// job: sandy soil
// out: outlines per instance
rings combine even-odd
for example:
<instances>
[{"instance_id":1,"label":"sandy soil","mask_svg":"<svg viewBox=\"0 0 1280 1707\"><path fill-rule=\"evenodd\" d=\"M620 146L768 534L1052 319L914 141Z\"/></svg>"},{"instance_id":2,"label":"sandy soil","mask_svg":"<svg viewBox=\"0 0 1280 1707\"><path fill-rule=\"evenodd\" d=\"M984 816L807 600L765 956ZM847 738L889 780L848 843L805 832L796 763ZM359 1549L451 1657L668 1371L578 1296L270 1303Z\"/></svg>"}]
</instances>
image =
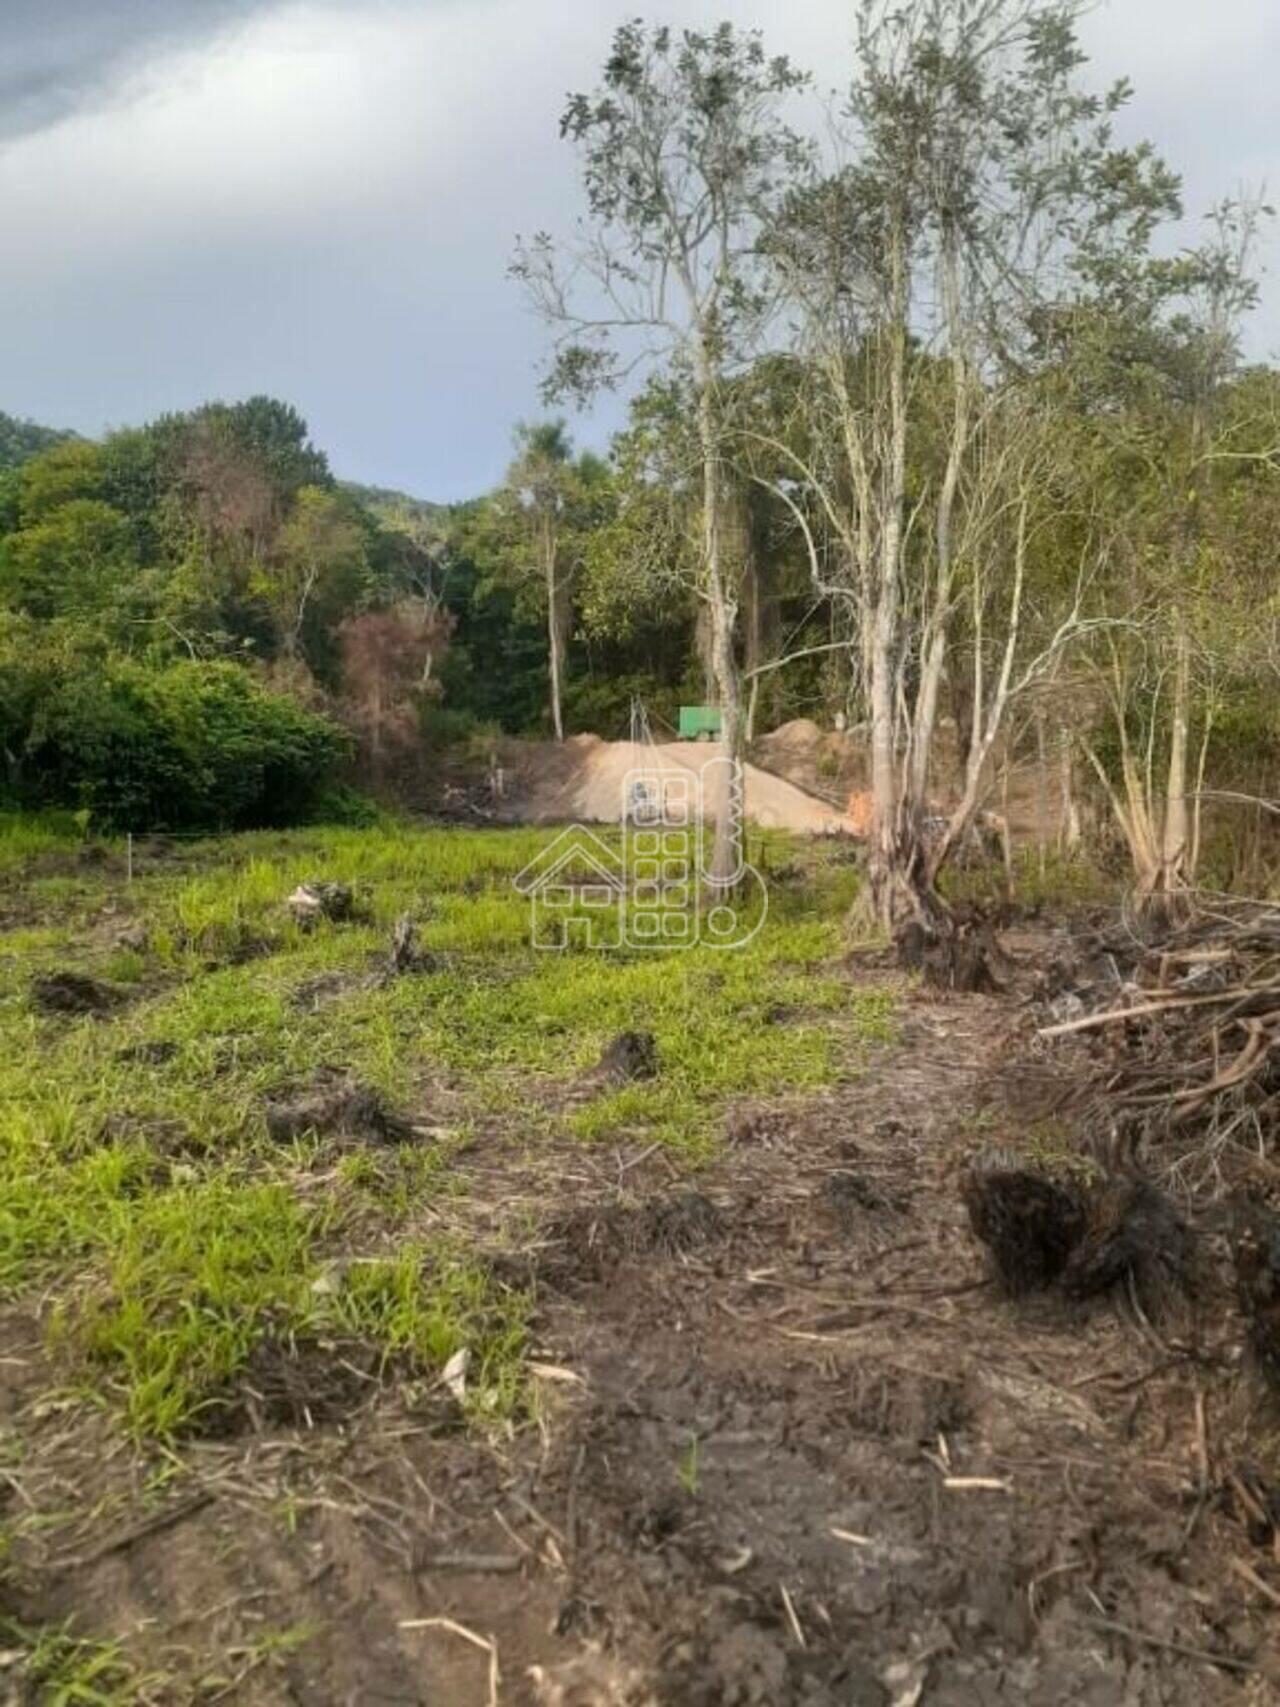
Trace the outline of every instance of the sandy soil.
<instances>
[{"instance_id":1,"label":"sandy soil","mask_svg":"<svg viewBox=\"0 0 1280 1707\"><path fill-rule=\"evenodd\" d=\"M105 1422L34 1403L48 1383L30 1322L8 1319L0 1351L0 1406L30 1440L23 1495L51 1514L45 1538L21 1562L33 1616L77 1615L140 1651L220 1661L229 1682L209 1700L330 1707L911 1707L1213 1707L1280 1700L1272 1535L1251 1532L1231 1491L1274 1420L1239 1364L1240 1324L1221 1280L1209 1279L1196 1323L1159 1333L1117 1304L999 1298L966 1225L955 1178L974 1142L1020 1141L1060 1075L1016 992L1002 997L906 996L902 1034L862 1078L821 1096L736 1109L722 1160L691 1184L655 1149L516 1148L497 1115L464 1159L464 1188L445 1207L459 1235L504 1252L512 1273L537 1285L537 1425L491 1445L462 1434L440 1398L313 1371L316 1395L339 1395L315 1427L274 1425L194 1446L172 1492L145 1485L156 1470L109 1446Z\"/></svg>"},{"instance_id":2,"label":"sandy soil","mask_svg":"<svg viewBox=\"0 0 1280 1707\"><path fill-rule=\"evenodd\" d=\"M618 823L635 777L645 778L663 794L671 780L702 774L707 814L712 815L723 795L721 743L613 743L585 733L561 744L508 740L499 747L504 789L501 799L491 802L486 781L482 788L486 816L493 806L500 821ZM867 744L859 735L825 730L809 719L796 719L756 739L746 771L746 816L758 826L811 834L861 834L861 819L849 814L850 798L866 792L869 782ZM989 806L1007 816L1015 843L1053 838L1058 835L1060 810L1057 777L1042 776L1033 764L1016 764L989 797ZM956 757L954 732L947 725L940 736L931 791L940 811L958 799L961 768Z\"/></svg>"},{"instance_id":3,"label":"sandy soil","mask_svg":"<svg viewBox=\"0 0 1280 1707\"><path fill-rule=\"evenodd\" d=\"M696 777L707 816L715 816L725 795L725 753L722 743L656 743L606 742L593 735L578 735L562 744L514 744L505 755L511 771L502 816L525 822L619 823L637 782L667 799ZM747 764L745 780L746 811L750 820L762 828L780 828L808 834L848 833L852 826L843 812L828 801L758 766Z\"/></svg>"}]
</instances>

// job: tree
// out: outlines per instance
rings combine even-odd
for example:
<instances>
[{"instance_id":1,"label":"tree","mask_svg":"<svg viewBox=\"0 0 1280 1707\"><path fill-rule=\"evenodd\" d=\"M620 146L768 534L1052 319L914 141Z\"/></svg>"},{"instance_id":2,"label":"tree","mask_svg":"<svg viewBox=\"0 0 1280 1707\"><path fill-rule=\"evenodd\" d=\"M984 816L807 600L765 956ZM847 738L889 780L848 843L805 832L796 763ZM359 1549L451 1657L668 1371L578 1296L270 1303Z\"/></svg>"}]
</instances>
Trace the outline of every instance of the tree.
<instances>
[{"instance_id":1,"label":"tree","mask_svg":"<svg viewBox=\"0 0 1280 1707\"><path fill-rule=\"evenodd\" d=\"M1273 388L1238 386L1240 321L1258 297L1250 266L1262 206L1248 199L1224 203L1212 212L1209 240L1146 270L1144 362L1136 368L1130 357L1133 281L1100 321L1090 374L1106 378L1113 407L1093 413L1080 451L1111 506L1111 573L1098 589L1099 602L1113 621L1092 653L1095 692L1107 711L1102 739L1085 729L1079 736L1129 851L1139 906L1169 914L1185 909L1197 873L1204 780L1215 722L1258 666L1257 616L1274 584L1274 573L1247 573L1239 497L1246 489L1255 515L1280 469L1280 400Z\"/></svg>"},{"instance_id":2,"label":"tree","mask_svg":"<svg viewBox=\"0 0 1280 1707\"><path fill-rule=\"evenodd\" d=\"M308 618L315 618L322 634L361 601L368 568L368 534L352 505L343 495L314 486L300 488L289 513L279 531L269 560L260 566L252 585L270 611L282 656L291 663L301 655Z\"/></svg>"},{"instance_id":3,"label":"tree","mask_svg":"<svg viewBox=\"0 0 1280 1707\"><path fill-rule=\"evenodd\" d=\"M726 23L709 35L632 23L618 29L599 90L570 97L560 131L580 149L590 225L581 240L561 252L545 234L519 247L514 270L558 335L548 395L585 397L644 362L668 361L693 389L701 481L700 595L708 609L712 661L728 756L741 778L743 736L737 643L738 587L725 539L725 491L731 432L725 416L726 382L754 348L771 307L758 241L787 176L805 152L780 117L784 100L804 81L785 59L768 59L758 34L738 34ZM741 786L726 791L732 805L718 816L712 860L712 881L730 885L740 865ZM584 302L573 287L588 280L593 297Z\"/></svg>"},{"instance_id":4,"label":"tree","mask_svg":"<svg viewBox=\"0 0 1280 1707\"><path fill-rule=\"evenodd\" d=\"M136 591L139 566L129 520L106 499L105 462L101 447L79 439L65 439L29 459L17 473L15 530L0 544L0 594L14 608L43 619L100 624L122 614L127 595Z\"/></svg>"},{"instance_id":5,"label":"tree","mask_svg":"<svg viewBox=\"0 0 1280 1707\"><path fill-rule=\"evenodd\" d=\"M566 562L565 533L573 498L572 447L563 420L521 425L516 428L517 457L507 472L504 495L508 511L516 519L544 593L548 641L550 712L555 740L563 741L562 688L564 658L572 623L572 568Z\"/></svg>"},{"instance_id":6,"label":"tree","mask_svg":"<svg viewBox=\"0 0 1280 1707\"><path fill-rule=\"evenodd\" d=\"M1080 622L1078 589L1028 647L1028 595L1052 454L1044 382L1051 364L1032 337L1038 315L1072 294L1074 260L1143 247L1155 218L1176 204L1174 182L1145 147L1121 152L1111 145L1109 117L1128 94L1122 85L1099 99L1076 89L1075 0L913 0L902 9L863 0L846 128L833 168L793 194L770 245L802 333L804 430L774 445L791 462L792 480L774 484L805 533L815 585L850 607L871 734L872 808L869 903L887 925L910 914L941 930L948 915L935 887L940 868L977 810L990 755L1016 695L1043 677ZM967 624L972 712L962 794L940 837L930 836L928 786L944 681L963 663L956 637Z\"/></svg>"},{"instance_id":7,"label":"tree","mask_svg":"<svg viewBox=\"0 0 1280 1707\"><path fill-rule=\"evenodd\" d=\"M53 429L25 420L20 420L0 410L0 469L6 470L19 467L32 457L74 436L69 433Z\"/></svg>"},{"instance_id":8,"label":"tree","mask_svg":"<svg viewBox=\"0 0 1280 1707\"><path fill-rule=\"evenodd\" d=\"M672 621L691 631L703 678L698 691L709 696L714 692L705 604L699 597L701 557L700 494L696 440L687 389L666 373L655 374L630 403L627 426L611 442L610 472L613 500L586 539L580 593L584 630L593 640L623 643L646 634L662 633L669 646Z\"/></svg>"},{"instance_id":9,"label":"tree","mask_svg":"<svg viewBox=\"0 0 1280 1707\"><path fill-rule=\"evenodd\" d=\"M41 522L70 500L95 500L104 497L104 458L100 446L78 439L69 439L58 443L25 461L18 476L19 522L24 528Z\"/></svg>"},{"instance_id":10,"label":"tree","mask_svg":"<svg viewBox=\"0 0 1280 1707\"><path fill-rule=\"evenodd\" d=\"M46 619L59 618L88 621L118 609L136 573L131 534L126 518L113 508L97 499L73 498L48 513L46 518L17 532L6 541L0 561L0 590L15 608Z\"/></svg>"}]
</instances>

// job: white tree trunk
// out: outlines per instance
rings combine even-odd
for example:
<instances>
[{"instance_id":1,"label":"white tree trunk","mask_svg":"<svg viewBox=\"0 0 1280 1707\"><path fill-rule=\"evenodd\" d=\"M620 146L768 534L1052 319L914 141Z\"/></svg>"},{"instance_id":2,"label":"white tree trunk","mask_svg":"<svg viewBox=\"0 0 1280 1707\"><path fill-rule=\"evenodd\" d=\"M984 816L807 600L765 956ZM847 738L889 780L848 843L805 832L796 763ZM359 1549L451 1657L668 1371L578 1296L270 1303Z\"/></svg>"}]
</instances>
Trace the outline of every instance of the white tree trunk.
<instances>
[{"instance_id":1,"label":"white tree trunk","mask_svg":"<svg viewBox=\"0 0 1280 1707\"><path fill-rule=\"evenodd\" d=\"M737 602L724 558L723 517L723 481L712 377L705 369L701 377L699 405L699 432L703 471L703 553L704 587L710 622L710 659L721 717L721 737L731 773L716 814L709 878L713 888L729 894L740 880L744 830L743 728L739 674L735 649Z\"/></svg>"},{"instance_id":2,"label":"white tree trunk","mask_svg":"<svg viewBox=\"0 0 1280 1707\"><path fill-rule=\"evenodd\" d=\"M562 705L563 618L561 608L562 597L557 574L557 541L554 528L549 521L544 521L542 542L549 652L549 682L550 704L554 737L558 743L564 740Z\"/></svg>"}]
</instances>

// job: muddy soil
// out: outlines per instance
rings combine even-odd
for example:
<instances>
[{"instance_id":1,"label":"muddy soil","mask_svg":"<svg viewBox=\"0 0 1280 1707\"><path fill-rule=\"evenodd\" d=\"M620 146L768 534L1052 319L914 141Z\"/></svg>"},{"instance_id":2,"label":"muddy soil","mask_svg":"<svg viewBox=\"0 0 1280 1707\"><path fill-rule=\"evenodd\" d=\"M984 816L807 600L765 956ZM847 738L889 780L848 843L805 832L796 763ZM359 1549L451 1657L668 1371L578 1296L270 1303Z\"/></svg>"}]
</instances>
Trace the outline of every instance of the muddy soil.
<instances>
[{"instance_id":1,"label":"muddy soil","mask_svg":"<svg viewBox=\"0 0 1280 1707\"><path fill-rule=\"evenodd\" d=\"M370 1393L370 1371L339 1347L311 1348L288 1381L264 1367L231 1435L189 1444L177 1487L160 1498L100 1420L35 1409L39 1356L30 1322L8 1323L0 1405L32 1441L22 1494L61 1516L21 1561L28 1616L76 1618L178 1675L218 1675L217 1687L175 1684L151 1698L338 1707L962 1707L1199 1707L1280 1700L1275 1534L1246 1509L1268 1497L1269 1404L1240 1360L1240 1323L1224 1285L1211 1276L1192 1323L1156 1328L1121 1299L1005 1298L969 1230L959 1180L975 1145L1027 1146L1026 1086L1053 1078L1020 996L907 996L899 1038L858 1082L817 1098L734 1110L722 1159L690 1186L660 1154L596 1151L510 1164L497 1131L463 1160L477 1243L495 1247L524 1226L515 1254L536 1283L535 1422L510 1438L477 1442L446 1403L389 1378ZM529 1232L528 1203L546 1210Z\"/></svg>"}]
</instances>

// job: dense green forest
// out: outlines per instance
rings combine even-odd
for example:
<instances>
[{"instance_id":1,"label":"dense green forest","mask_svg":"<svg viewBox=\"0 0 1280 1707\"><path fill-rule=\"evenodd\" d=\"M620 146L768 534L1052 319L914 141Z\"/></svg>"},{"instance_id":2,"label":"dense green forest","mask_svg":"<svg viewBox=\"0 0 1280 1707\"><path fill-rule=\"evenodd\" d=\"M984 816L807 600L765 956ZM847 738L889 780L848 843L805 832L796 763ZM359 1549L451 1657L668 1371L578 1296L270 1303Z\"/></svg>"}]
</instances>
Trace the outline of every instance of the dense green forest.
<instances>
[{"instance_id":1,"label":"dense green forest","mask_svg":"<svg viewBox=\"0 0 1280 1707\"><path fill-rule=\"evenodd\" d=\"M1175 891L1194 876L1206 835L1204 801L1274 794L1280 766L1280 375L1240 354L1256 291L1256 240L1271 211L1247 195L1213 209L1198 244L1177 248L1168 231L1183 209L1177 177L1149 144L1121 146L1112 127L1129 89L1091 92L1067 13L993 5L976 20L954 5L864 15L841 123L823 149L790 125L810 83L751 33L620 29L597 91L570 100L561 130L581 159L587 221L566 245L543 233L517 245L513 276L548 325L547 418L513 427L509 469L495 490L451 506L337 480L295 409L267 398L213 404L92 442L3 418L0 430L0 738L9 800L80 808L102 825L246 825L335 810L344 778L421 804L443 751L481 732L623 735L636 696L660 728L683 700L718 702L735 756L758 733L796 715L843 720L866 741L873 802L872 894L882 915L923 903L1010 754L1036 750L1066 796L1089 795L1112 820L1144 893ZM562 410L626 381L627 421L601 455L577 448ZM927 844L942 728L955 756L943 831Z\"/></svg>"},{"instance_id":2,"label":"dense green forest","mask_svg":"<svg viewBox=\"0 0 1280 1707\"><path fill-rule=\"evenodd\" d=\"M562 728L625 732L633 693L668 721L682 698L703 696L692 598L665 601L659 613L617 603L589 573L588 552L613 546L630 443L624 435L610 460L573 454L562 422L518 430L511 472L498 491L452 507L335 479L299 414L287 404L259 397L235 405L215 404L107 436L101 443L0 416L0 728L6 797L15 804L83 809L101 827L229 827L296 820L315 810L344 810L339 784L348 774L371 778L357 751L374 759L374 784L412 797L441 748L493 730L541 737L553 731L546 596L539 554L542 517L556 515L555 569L562 582ZM800 576L794 600L799 621L811 603Z\"/></svg>"}]
</instances>

